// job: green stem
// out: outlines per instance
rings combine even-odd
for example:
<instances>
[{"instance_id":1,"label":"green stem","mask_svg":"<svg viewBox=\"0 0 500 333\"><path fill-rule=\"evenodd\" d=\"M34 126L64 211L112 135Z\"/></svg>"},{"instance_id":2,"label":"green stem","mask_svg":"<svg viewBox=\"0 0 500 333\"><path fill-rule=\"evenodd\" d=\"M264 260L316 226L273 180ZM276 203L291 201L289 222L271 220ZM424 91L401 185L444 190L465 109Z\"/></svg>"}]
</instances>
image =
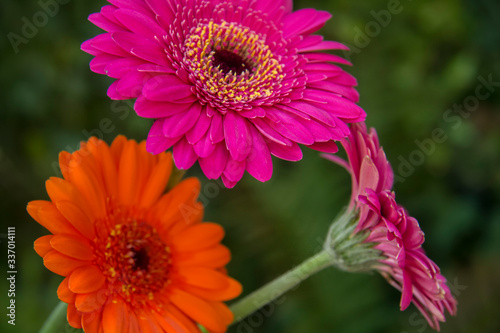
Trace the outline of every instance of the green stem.
<instances>
[{"instance_id":1,"label":"green stem","mask_svg":"<svg viewBox=\"0 0 500 333\"><path fill-rule=\"evenodd\" d=\"M324 250L308 259L296 267L267 284L231 306L231 310L234 315L234 319L233 324L243 319L269 303L275 300L281 296L286 292L294 288L304 280L321 270L334 263L331 254Z\"/></svg>"},{"instance_id":2,"label":"green stem","mask_svg":"<svg viewBox=\"0 0 500 333\"><path fill-rule=\"evenodd\" d=\"M38 333L52 333L57 332L63 322L66 322L66 316L67 304L61 301L54 309L47 319L42 327Z\"/></svg>"}]
</instances>

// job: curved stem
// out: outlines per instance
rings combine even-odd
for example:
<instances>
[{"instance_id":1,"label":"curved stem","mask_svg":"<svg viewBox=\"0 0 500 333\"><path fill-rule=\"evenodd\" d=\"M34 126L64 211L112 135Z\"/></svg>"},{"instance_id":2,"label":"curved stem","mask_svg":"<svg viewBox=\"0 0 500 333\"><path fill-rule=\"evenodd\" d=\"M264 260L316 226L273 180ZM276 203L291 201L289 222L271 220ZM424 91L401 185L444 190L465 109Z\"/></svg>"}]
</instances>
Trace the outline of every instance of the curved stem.
<instances>
[{"instance_id":1,"label":"curved stem","mask_svg":"<svg viewBox=\"0 0 500 333\"><path fill-rule=\"evenodd\" d=\"M301 282L317 272L333 264L332 257L329 252L324 250L308 259L296 267L284 274L247 296L230 307L234 315L234 319L233 324L240 321L264 306L280 297L286 292L294 288Z\"/></svg>"},{"instance_id":2,"label":"curved stem","mask_svg":"<svg viewBox=\"0 0 500 333\"><path fill-rule=\"evenodd\" d=\"M63 322L66 322L66 316L67 304L61 301L54 309L45 322L39 332L40 333L52 333L56 332Z\"/></svg>"}]
</instances>

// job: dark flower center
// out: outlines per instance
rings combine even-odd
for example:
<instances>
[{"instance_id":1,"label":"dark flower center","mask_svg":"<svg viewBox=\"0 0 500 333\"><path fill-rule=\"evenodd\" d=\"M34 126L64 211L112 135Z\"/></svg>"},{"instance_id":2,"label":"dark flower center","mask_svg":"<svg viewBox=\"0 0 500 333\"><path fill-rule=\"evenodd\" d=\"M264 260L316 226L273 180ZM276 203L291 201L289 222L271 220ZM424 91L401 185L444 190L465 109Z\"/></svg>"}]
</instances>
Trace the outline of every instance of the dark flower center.
<instances>
[{"instance_id":1,"label":"dark flower center","mask_svg":"<svg viewBox=\"0 0 500 333\"><path fill-rule=\"evenodd\" d=\"M148 254L147 249L143 248L141 248L135 251L133 257L135 262L133 268L133 270L140 270L147 271L148 269L150 258Z\"/></svg>"},{"instance_id":2,"label":"dark flower center","mask_svg":"<svg viewBox=\"0 0 500 333\"><path fill-rule=\"evenodd\" d=\"M97 264L106 276L109 288L120 294L126 301L146 299L151 300L156 292L163 289L169 283L171 262L170 250L152 225L146 222L136 220L130 217L118 216L111 216L116 224L108 231L104 227L96 242L95 259Z\"/></svg>"},{"instance_id":3,"label":"dark flower center","mask_svg":"<svg viewBox=\"0 0 500 333\"><path fill-rule=\"evenodd\" d=\"M214 52L213 59L213 63L214 67L218 67L225 74L229 74L227 73L232 72L238 76L246 70L252 70L251 65L247 62L239 55L230 51L226 50L219 50Z\"/></svg>"}]
</instances>

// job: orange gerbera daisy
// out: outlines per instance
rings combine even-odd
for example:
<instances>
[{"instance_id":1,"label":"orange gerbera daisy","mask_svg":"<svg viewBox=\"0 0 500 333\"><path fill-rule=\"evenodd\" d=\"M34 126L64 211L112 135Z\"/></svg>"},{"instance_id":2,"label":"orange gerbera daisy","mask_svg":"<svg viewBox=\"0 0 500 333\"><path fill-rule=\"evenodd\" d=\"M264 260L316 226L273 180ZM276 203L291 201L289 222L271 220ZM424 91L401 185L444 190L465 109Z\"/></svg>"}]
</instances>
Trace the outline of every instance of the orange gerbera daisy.
<instances>
[{"instance_id":1,"label":"orange gerbera daisy","mask_svg":"<svg viewBox=\"0 0 500 333\"><path fill-rule=\"evenodd\" d=\"M139 144L119 135L110 146L94 137L81 144L81 149L73 153L61 152L58 158L63 178L52 177L45 184L51 201L38 200L30 202L27 207L29 214L53 234L38 238L35 242L35 250L44 260L44 265L54 273L65 276L57 291L59 298L68 305L67 318L70 325L88 333L159 332L200 332L197 322L212 332L225 332L234 316L223 302L241 294L241 285L226 274L224 267L230 260L230 251L220 243L225 231L219 224L202 222L203 206L197 200L201 185L196 178L185 179L167 192L163 194L172 170L172 158L170 152L154 156L146 152L145 141Z\"/></svg>"}]
</instances>

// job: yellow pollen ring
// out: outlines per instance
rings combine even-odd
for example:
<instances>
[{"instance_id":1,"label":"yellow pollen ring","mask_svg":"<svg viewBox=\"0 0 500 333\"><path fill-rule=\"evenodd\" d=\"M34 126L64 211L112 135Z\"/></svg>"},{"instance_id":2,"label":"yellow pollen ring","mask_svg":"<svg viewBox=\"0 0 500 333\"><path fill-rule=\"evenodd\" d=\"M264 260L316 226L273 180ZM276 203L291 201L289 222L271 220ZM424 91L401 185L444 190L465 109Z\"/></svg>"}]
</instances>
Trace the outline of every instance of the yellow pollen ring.
<instances>
[{"instance_id":1,"label":"yellow pollen ring","mask_svg":"<svg viewBox=\"0 0 500 333\"><path fill-rule=\"evenodd\" d=\"M207 23L201 24L195 28L185 42L184 64L193 75L199 93L209 101L222 106L227 106L232 102L247 103L257 99L270 97L284 78L283 71L283 66L273 54L265 42L265 36L260 35L246 27L233 22L222 21L218 24L211 20ZM240 56L251 66L239 75L231 71L224 73L217 67L213 65L214 55L219 50L228 51Z\"/></svg>"}]
</instances>

